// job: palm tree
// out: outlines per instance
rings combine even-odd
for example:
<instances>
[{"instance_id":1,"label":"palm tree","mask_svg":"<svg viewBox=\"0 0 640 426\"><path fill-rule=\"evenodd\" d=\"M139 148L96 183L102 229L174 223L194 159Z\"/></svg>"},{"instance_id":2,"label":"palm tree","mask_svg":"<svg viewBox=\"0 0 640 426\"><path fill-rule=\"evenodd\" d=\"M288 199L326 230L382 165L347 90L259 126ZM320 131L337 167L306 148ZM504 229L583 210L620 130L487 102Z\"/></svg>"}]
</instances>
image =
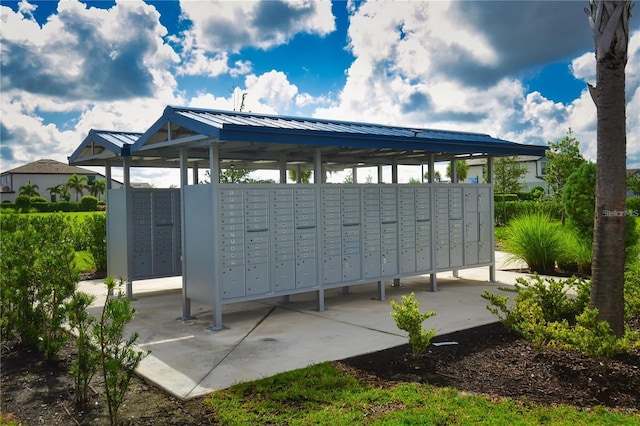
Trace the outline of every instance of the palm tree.
<instances>
[{"instance_id":1,"label":"palm tree","mask_svg":"<svg viewBox=\"0 0 640 426\"><path fill-rule=\"evenodd\" d=\"M76 201L79 201L79 194L82 193L83 189L87 188L87 182L88 180L86 176L79 176L76 174L74 174L68 178L66 186L70 189L76 190Z\"/></svg>"},{"instance_id":2,"label":"palm tree","mask_svg":"<svg viewBox=\"0 0 640 426\"><path fill-rule=\"evenodd\" d=\"M19 190L19 195L21 196L34 197L40 196L39 191L38 193L39 186L28 181L25 185L20 187Z\"/></svg>"},{"instance_id":3,"label":"palm tree","mask_svg":"<svg viewBox=\"0 0 640 426\"><path fill-rule=\"evenodd\" d=\"M90 191L91 195L96 196L100 201L100 196L105 193L106 187L106 181L104 180L95 180L92 185L89 186Z\"/></svg>"},{"instance_id":4,"label":"palm tree","mask_svg":"<svg viewBox=\"0 0 640 426\"><path fill-rule=\"evenodd\" d=\"M56 202L56 195L62 194L61 193L61 184L59 184L54 186L46 188L46 191L48 191L50 195L51 202Z\"/></svg>"},{"instance_id":5,"label":"palm tree","mask_svg":"<svg viewBox=\"0 0 640 426\"><path fill-rule=\"evenodd\" d=\"M625 68L628 56L629 27L632 5L631 1L614 1L590 0L589 8L585 8L592 31L595 44L596 64L596 87L589 86L589 91L597 109L597 155L596 206L594 230L591 296L590 305L599 309L599 319L608 322L616 336L624 335L624 280L626 204L626 163Z\"/></svg>"}]
</instances>

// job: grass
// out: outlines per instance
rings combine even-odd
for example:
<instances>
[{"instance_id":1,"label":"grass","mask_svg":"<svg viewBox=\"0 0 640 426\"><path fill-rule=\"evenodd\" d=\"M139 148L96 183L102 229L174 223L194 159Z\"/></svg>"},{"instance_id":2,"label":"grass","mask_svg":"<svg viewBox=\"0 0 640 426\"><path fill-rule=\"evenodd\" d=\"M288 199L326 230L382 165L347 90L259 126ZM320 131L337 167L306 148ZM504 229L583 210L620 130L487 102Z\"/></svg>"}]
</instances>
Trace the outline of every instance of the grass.
<instances>
[{"instance_id":1,"label":"grass","mask_svg":"<svg viewBox=\"0 0 640 426\"><path fill-rule=\"evenodd\" d=\"M223 425L263 424L294 425L344 425L359 424L382 425L484 425L506 424L525 425L553 424L558 425L614 425L640 425L639 415L626 414L600 407L588 411L568 406L545 406L505 399L490 398L482 395L472 395L453 389L413 383L399 383L394 386L382 388L370 383L362 382L328 362L258 380L235 385L228 389L211 394L205 401L212 420Z\"/></svg>"}]
</instances>

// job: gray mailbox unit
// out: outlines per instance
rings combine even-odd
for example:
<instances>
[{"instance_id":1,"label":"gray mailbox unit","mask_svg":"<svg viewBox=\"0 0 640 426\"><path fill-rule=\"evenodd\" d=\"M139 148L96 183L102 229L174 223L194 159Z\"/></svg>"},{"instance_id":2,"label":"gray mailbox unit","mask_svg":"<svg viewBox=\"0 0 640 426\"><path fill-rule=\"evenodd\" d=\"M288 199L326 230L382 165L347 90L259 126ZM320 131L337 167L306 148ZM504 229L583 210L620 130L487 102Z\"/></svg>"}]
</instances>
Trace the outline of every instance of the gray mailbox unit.
<instances>
[{"instance_id":1,"label":"gray mailbox unit","mask_svg":"<svg viewBox=\"0 0 640 426\"><path fill-rule=\"evenodd\" d=\"M435 161L452 161L473 156L544 155L545 147L518 144L479 134L397 127L360 123L189 108L167 107L162 116L121 155L123 167L180 165L181 191L108 193L108 244L126 248L125 258L114 254L113 271L125 265L128 279L183 274L183 317L190 317L190 299L212 303L214 330L222 327L222 304L311 291L317 292L318 309L324 309L324 289L378 282L380 299L384 299L384 281L429 273L431 289L436 290L436 272L489 265L491 279L494 272L493 227L493 193L491 184L451 184L445 183L397 184L397 165L429 165L429 175L433 177ZM208 168L211 176L219 176L220 170L234 168L280 170L280 182L286 182L287 169L313 170L314 184L223 184L214 179L209 184L197 184L197 169ZM392 184L326 184L324 177L327 171L375 165L392 167ZM73 156L74 164L89 164L90 156ZM194 171L191 185L187 169Z\"/></svg>"}]
</instances>

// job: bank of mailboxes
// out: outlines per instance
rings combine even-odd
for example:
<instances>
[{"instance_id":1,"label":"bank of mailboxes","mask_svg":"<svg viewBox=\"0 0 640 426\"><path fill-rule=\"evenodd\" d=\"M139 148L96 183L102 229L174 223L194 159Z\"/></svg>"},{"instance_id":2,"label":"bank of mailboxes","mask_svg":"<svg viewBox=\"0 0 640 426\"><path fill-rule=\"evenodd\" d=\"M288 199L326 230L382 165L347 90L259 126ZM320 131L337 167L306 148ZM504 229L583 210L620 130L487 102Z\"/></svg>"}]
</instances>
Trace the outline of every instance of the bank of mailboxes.
<instances>
[{"instance_id":1,"label":"bank of mailboxes","mask_svg":"<svg viewBox=\"0 0 640 426\"><path fill-rule=\"evenodd\" d=\"M223 185L219 193L219 224L222 292L224 300L264 294L288 293L322 285L327 287L414 274L429 273L438 270L491 262L490 187L484 187L401 185L353 185L283 186L263 185L244 188L233 185ZM436 264L432 266L432 250L436 251L435 256Z\"/></svg>"},{"instance_id":2,"label":"bank of mailboxes","mask_svg":"<svg viewBox=\"0 0 640 426\"><path fill-rule=\"evenodd\" d=\"M162 190L153 189L149 190L132 190L132 247L133 251L132 260L132 279L159 277L177 275L181 273L180 249L181 245L180 199L178 190Z\"/></svg>"}]
</instances>

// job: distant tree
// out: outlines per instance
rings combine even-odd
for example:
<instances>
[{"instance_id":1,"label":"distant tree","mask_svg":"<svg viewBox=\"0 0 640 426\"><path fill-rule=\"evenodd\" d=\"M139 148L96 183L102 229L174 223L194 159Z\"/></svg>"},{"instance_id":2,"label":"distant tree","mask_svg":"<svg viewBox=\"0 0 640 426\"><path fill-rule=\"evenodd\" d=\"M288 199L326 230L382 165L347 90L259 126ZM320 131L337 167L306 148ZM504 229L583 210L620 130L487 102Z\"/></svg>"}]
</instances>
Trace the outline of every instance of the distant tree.
<instances>
[{"instance_id":1,"label":"distant tree","mask_svg":"<svg viewBox=\"0 0 640 426\"><path fill-rule=\"evenodd\" d=\"M492 181L494 185L494 190L496 194L502 195L503 215L504 224L507 223L507 217L505 199L507 194L511 194L519 192L522 188L522 184L519 179L527 172L514 157L501 157L494 160L493 177ZM486 176L484 181L489 181Z\"/></svg>"},{"instance_id":2,"label":"distant tree","mask_svg":"<svg viewBox=\"0 0 640 426\"><path fill-rule=\"evenodd\" d=\"M76 191L76 201L79 201L79 196L84 189L88 187L87 183L88 179L86 176L79 176L76 174L74 174L68 178L66 186L71 189Z\"/></svg>"},{"instance_id":3,"label":"distant tree","mask_svg":"<svg viewBox=\"0 0 640 426\"><path fill-rule=\"evenodd\" d=\"M39 186L28 181L25 185L20 187L19 190L19 195L22 196L33 197L40 196L39 191L38 193Z\"/></svg>"},{"instance_id":4,"label":"distant tree","mask_svg":"<svg viewBox=\"0 0 640 426\"><path fill-rule=\"evenodd\" d=\"M633 1L612 1L590 0L589 7L585 8L594 39L596 62L596 87L589 85L589 91L597 109L597 158L596 199L591 289L590 307L598 309L598 319L608 322L613 332L619 337L624 336L624 291L625 243L623 238L626 221L626 128L625 70L628 59L629 29Z\"/></svg>"},{"instance_id":5,"label":"distant tree","mask_svg":"<svg viewBox=\"0 0 640 426\"><path fill-rule=\"evenodd\" d=\"M413 177L411 178L410 178L408 183L411 184L420 184L422 183L421 180Z\"/></svg>"},{"instance_id":6,"label":"distant tree","mask_svg":"<svg viewBox=\"0 0 640 426\"><path fill-rule=\"evenodd\" d=\"M61 185L59 194L60 196L60 200L62 201L69 202L71 198L68 187L65 183L65 185Z\"/></svg>"},{"instance_id":7,"label":"distant tree","mask_svg":"<svg viewBox=\"0 0 640 426\"><path fill-rule=\"evenodd\" d=\"M579 151L579 141L572 136L572 131L570 128L567 134L561 141L554 142L550 141L546 155L547 161L544 178L550 190L551 196L556 201L562 202L563 196L563 190L569 176L581 166L586 161ZM562 223L565 224L565 210L563 206L562 217Z\"/></svg>"},{"instance_id":8,"label":"distant tree","mask_svg":"<svg viewBox=\"0 0 640 426\"><path fill-rule=\"evenodd\" d=\"M311 176L312 172L311 170L301 170L300 173L301 173L301 177L300 182L303 183L310 183ZM297 171L293 169L289 169L291 170L288 170L289 179L295 182L297 182Z\"/></svg>"},{"instance_id":9,"label":"distant tree","mask_svg":"<svg viewBox=\"0 0 640 426\"><path fill-rule=\"evenodd\" d=\"M50 195L50 201L52 202L56 202L56 195L59 195L61 192L61 188L62 186L63 185L59 184L54 186L46 188L46 191L48 191Z\"/></svg>"},{"instance_id":10,"label":"distant tree","mask_svg":"<svg viewBox=\"0 0 640 426\"><path fill-rule=\"evenodd\" d=\"M349 172L345 177L343 181L344 184L350 184L354 183L354 179L353 172Z\"/></svg>"},{"instance_id":11,"label":"distant tree","mask_svg":"<svg viewBox=\"0 0 640 426\"><path fill-rule=\"evenodd\" d=\"M441 174L439 171L435 171L434 174L434 182L440 182L442 181ZM423 177L427 182L429 178L429 172L426 172Z\"/></svg>"},{"instance_id":12,"label":"distant tree","mask_svg":"<svg viewBox=\"0 0 640 426\"><path fill-rule=\"evenodd\" d=\"M97 197L99 201L101 199L101 195L103 195L106 190L106 181L104 180L95 180L92 185L89 185L90 195Z\"/></svg>"},{"instance_id":13,"label":"distant tree","mask_svg":"<svg viewBox=\"0 0 640 426\"><path fill-rule=\"evenodd\" d=\"M467 177L469 167L466 161L462 160L456 160L456 183L464 181ZM453 183L453 180L451 177L451 164L447 164L446 176L450 178Z\"/></svg>"}]
</instances>

